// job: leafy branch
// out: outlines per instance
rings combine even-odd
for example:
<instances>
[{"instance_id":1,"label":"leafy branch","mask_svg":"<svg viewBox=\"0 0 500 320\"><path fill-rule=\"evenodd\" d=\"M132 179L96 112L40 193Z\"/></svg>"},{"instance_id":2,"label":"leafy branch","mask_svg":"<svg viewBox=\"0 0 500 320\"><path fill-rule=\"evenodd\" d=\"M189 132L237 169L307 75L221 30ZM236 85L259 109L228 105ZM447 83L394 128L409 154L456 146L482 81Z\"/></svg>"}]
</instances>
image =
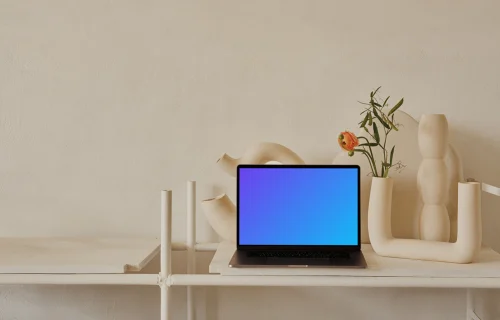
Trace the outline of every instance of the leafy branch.
<instances>
[{"instance_id":1,"label":"leafy branch","mask_svg":"<svg viewBox=\"0 0 500 320\"><path fill-rule=\"evenodd\" d=\"M368 160L374 177L388 177L390 169L396 166L401 167L401 162L394 164L393 159L394 161L395 146L389 149L387 142L388 135L393 131L399 131L398 127L395 123L395 112L404 104L404 98L401 98L393 107L389 109L389 103L390 96L386 97L383 101L377 98L377 94L380 88L379 86L376 90L371 92L369 102L359 102L365 106L360 115L364 115L363 120L358 123L359 127L365 130L370 139L361 136L356 138L366 140L357 146L362 148L352 150L351 156L356 152L364 154ZM383 160L380 161L380 171L373 153L372 147L380 147L383 154ZM381 139L381 129L385 136Z\"/></svg>"}]
</instances>

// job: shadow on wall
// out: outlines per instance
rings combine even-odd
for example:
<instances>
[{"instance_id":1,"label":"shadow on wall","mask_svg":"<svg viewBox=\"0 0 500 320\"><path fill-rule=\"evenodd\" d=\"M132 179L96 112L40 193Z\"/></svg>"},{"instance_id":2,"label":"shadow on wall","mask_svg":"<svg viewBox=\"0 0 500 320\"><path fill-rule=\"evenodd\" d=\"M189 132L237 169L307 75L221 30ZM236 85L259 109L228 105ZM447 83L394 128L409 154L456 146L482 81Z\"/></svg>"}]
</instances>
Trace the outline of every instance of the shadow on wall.
<instances>
[{"instance_id":1,"label":"shadow on wall","mask_svg":"<svg viewBox=\"0 0 500 320\"><path fill-rule=\"evenodd\" d=\"M500 293L495 289L486 289L482 290L475 290L475 310L478 315L482 319L500 319L500 306L498 302L500 298Z\"/></svg>"},{"instance_id":2,"label":"shadow on wall","mask_svg":"<svg viewBox=\"0 0 500 320\"><path fill-rule=\"evenodd\" d=\"M493 185L500 186L500 166L497 165L500 163L500 150L499 141L495 141L495 137L477 133L460 126L450 126L450 139L457 149L461 157L464 170L464 178L473 178L479 181ZM497 231L500 224L500 198L486 193L482 193L483 243L500 252L500 235Z\"/></svg>"}]
</instances>

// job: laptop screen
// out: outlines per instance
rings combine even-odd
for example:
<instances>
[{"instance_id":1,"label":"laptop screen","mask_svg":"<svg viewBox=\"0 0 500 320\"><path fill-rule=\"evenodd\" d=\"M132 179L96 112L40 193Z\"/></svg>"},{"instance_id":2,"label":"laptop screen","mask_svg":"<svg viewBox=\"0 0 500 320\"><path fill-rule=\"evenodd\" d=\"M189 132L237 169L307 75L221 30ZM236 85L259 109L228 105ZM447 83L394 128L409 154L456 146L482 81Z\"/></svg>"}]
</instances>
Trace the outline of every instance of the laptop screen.
<instances>
[{"instance_id":1,"label":"laptop screen","mask_svg":"<svg viewBox=\"0 0 500 320\"><path fill-rule=\"evenodd\" d=\"M359 166L295 166L267 165L265 166L238 166L238 244L245 246L285 246L289 245L308 246L359 246Z\"/></svg>"}]
</instances>

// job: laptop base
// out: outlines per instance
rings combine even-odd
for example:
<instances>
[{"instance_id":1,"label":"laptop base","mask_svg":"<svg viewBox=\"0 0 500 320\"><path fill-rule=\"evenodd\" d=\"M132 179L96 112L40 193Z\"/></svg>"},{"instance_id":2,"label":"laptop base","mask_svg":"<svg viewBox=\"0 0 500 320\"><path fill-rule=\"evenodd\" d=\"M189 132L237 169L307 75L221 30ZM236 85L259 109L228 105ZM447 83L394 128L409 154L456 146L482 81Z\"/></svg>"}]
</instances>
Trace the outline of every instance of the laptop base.
<instances>
[{"instance_id":1,"label":"laptop base","mask_svg":"<svg viewBox=\"0 0 500 320\"><path fill-rule=\"evenodd\" d=\"M229 264L229 267L238 268L274 268L292 267L313 268L356 268L360 269L368 267L361 251L350 252L348 257L341 257L343 256L329 258L289 257L278 256L276 257L260 257L248 251L236 250Z\"/></svg>"}]
</instances>

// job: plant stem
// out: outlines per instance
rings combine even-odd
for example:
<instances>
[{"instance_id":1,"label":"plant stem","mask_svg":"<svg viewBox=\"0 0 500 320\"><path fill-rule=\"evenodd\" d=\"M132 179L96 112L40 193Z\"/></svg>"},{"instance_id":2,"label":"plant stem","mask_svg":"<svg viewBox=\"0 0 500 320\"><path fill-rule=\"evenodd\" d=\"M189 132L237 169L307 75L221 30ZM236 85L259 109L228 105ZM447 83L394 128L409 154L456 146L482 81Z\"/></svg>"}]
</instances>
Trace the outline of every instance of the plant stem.
<instances>
[{"instance_id":1,"label":"plant stem","mask_svg":"<svg viewBox=\"0 0 500 320\"><path fill-rule=\"evenodd\" d=\"M376 140L374 136L368 131L366 131L374 140L376 143ZM379 146L385 151L385 146L382 146L379 142L378 145Z\"/></svg>"},{"instance_id":2,"label":"plant stem","mask_svg":"<svg viewBox=\"0 0 500 320\"><path fill-rule=\"evenodd\" d=\"M372 162L373 161L368 154L364 146L363 149L364 150L366 151L364 153L368 161L371 168L372 173L376 172L375 168L373 167ZM372 157L373 159L373 156Z\"/></svg>"},{"instance_id":3,"label":"plant stem","mask_svg":"<svg viewBox=\"0 0 500 320\"><path fill-rule=\"evenodd\" d=\"M386 145L388 134L392 131L392 127L391 129L386 129L384 126L384 130L385 134L383 146L384 154L384 163L388 163L387 160L388 155L388 151L386 149ZM384 170L384 177L387 177L389 172L390 167L385 167L383 163L382 165Z\"/></svg>"},{"instance_id":4,"label":"plant stem","mask_svg":"<svg viewBox=\"0 0 500 320\"><path fill-rule=\"evenodd\" d=\"M368 146L369 150L369 155L365 148L363 146L363 150L365 150L365 155L369 161L372 171L372 172L374 175L374 176L378 177L378 173L376 165L374 158L373 152L371 146ZM365 139L367 143L371 143L370 142L366 137L359 137L359 139Z\"/></svg>"},{"instance_id":5,"label":"plant stem","mask_svg":"<svg viewBox=\"0 0 500 320\"><path fill-rule=\"evenodd\" d=\"M370 164L370 167L372 168L372 172L376 178L377 176L378 178L378 173L375 161L374 162L373 156L370 156L367 151L365 154Z\"/></svg>"},{"instance_id":6,"label":"plant stem","mask_svg":"<svg viewBox=\"0 0 500 320\"><path fill-rule=\"evenodd\" d=\"M375 173L375 176L378 176L378 174L375 162L374 157L371 146L369 146L370 153L371 157L371 160L373 164Z\"/></svg>"}]
</instances>

